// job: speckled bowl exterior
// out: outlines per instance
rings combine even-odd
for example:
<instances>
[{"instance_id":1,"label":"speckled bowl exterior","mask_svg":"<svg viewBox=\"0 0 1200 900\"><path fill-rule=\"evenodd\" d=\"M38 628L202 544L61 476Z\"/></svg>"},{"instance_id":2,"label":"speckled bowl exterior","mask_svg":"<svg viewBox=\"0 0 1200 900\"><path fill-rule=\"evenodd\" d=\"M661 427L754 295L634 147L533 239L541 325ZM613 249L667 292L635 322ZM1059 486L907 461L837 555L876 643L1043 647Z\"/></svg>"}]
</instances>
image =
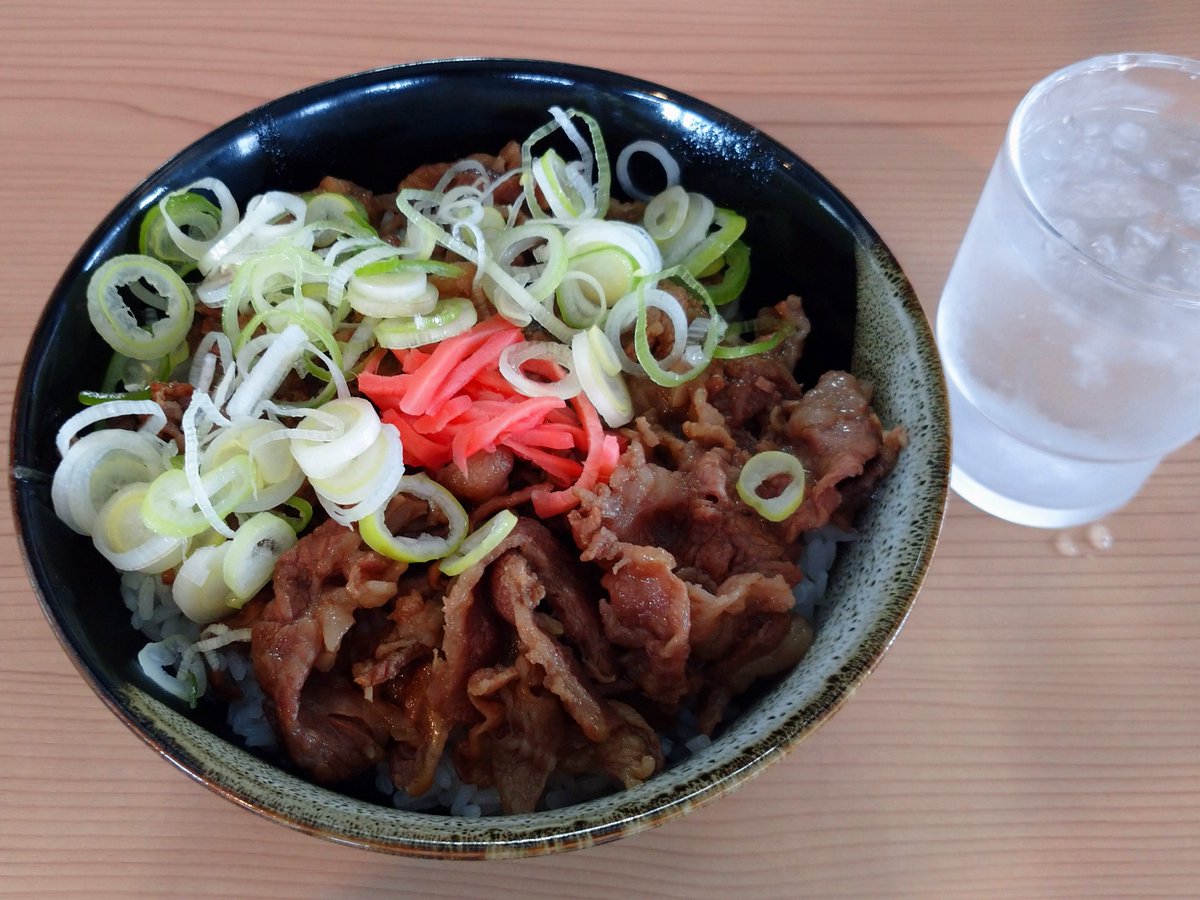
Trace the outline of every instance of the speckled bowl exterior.
<instances>
[{"instance_id":1,"label":"speckled bowl exterior","mask_svg":"<svg viewBox=\"0 0 1200 900\"><path fill-rule=\"evenodd\" d=\"M905 275L875 232L842 195L791 151L727 113L664 87L607 72L555 63L514 60L451 60L371 71L301 91L248 113L187 148L138 186L97 229L63 276L40 322L24 366L11 435L13 509L32 583L63 646L102 700L139 736L182 770L235 803L307 833L384 852L439 858L513 858L583 848L658 825L729 791L793 749L841 706L882 657L911 609L934 550L947 498L950 428L942 374L931 331ZM610 148L644 137L664 143L682 163L684 182L748 216L755 271L747 294L773 303L789 292L801 293L814 326L800 372L847 366L875 387L875 406L886 424L904 424L909 445L859 524L859 539L842 545L819 616L815 644L796 669L739 716L711 746L633 790L550 812L475 820L400 811L327 790L291 774L272 758L243 750L216 713L167 702L154 694L134 661L140 641L117 597L116 577L84 539L72 534L54 517L49 495L56 427L73 411L76 391L97 382L105 354L82 312L87 277L105 257L136 245L136 223L162 193L209 174L224 179L241 201L266 188L305 190L330 173L385 191L415 164L498 148L546 120L549 105L579 107L598 117ZM422 127L409 137L408 122Z\"/></svg>"}]
</instances>

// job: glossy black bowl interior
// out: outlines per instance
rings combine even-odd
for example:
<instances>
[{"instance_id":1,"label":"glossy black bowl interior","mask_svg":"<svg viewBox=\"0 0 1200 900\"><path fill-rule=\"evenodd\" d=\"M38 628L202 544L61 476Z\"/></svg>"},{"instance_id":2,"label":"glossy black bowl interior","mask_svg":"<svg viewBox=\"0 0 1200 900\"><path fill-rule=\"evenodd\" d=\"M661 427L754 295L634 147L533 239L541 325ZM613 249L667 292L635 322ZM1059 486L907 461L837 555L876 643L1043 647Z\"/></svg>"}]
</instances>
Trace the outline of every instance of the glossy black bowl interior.
<instances>
[{"instance_id":1,"label":"glossy black bowl interior","mask_svg":"<svg viewBox=\"0 0 1200 900\"><path fill-rule=\"evenodd\" d=\"M95 231L64 273L36 330L21 377L11 435L14 511L31 578L49 619L85 677L118 714L123 713L115 686L124 680L149 687L134 659L144 639L132 629L118 595L117 576L84 539L56 519L50 501L50 477L59 459L53 441L60 424L77 409L76 392L98 387L109 353L88 322L84 293L90 273L109 255L134 250L139 218L164 192L209 175L225 180L241 203L265 189L309 190L326 174L351 179L377 191L393 191L398 180L418 164L499 150L510 138L520 140L549 119L549 106L576 107L598 118L612 156L633 139L653 139L666 145L682 165L684 183L747 215L753 275L747 295L772 304L792 291L802 294L819 340L811 341L803 363L813 371L849 366L856 305L856 246L878 241L839 192L795 155L761 133L709 105L665 88L601 71L555 63L493 60L466 60L404 66L364 73L301 91L256 109L194 143L132 190ZM175 708L220 734L228 734L222 715L202 704L196 711L176 702ZM659 175L643 155L633 172L639 181L651 186Z\"/></svg>"}]
</instances>

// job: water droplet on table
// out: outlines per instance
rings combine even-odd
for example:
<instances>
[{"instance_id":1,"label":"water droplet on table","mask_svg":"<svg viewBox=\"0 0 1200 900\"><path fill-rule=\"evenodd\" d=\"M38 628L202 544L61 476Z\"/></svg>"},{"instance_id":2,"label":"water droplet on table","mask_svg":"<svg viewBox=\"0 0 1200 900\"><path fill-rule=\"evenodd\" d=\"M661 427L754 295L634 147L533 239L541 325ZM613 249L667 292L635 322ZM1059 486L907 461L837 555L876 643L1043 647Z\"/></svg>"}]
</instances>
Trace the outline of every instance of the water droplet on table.
<instances>
[{"instance_id":1,"label":"water droplet on table","mask_svg":"<svg viewBox=\"0 0 1200 900\"><path fill-rule=\"evenodd\" d=\"M1095 522L1086 526L1062 530L1056 534L1054 541L1055 550L1061 557L1094 557L1104 552L1111 550L1115 542L1111 529L1102 522Z\"/></svg>"},{"instance_id":2,"label":"water droplet on table","mask_svg":"<svg viewBox=\"0 0 1200 900\"><path fill-rule=\"evenodd\" d=\"M1106 551L1111 549L1114 544L1114 537L1110 529L1102 523L1096 522L1087 527L1086 534L1089 545L1096 550L1101 551Z\"/></svg>"},{"instance_id":3,"label":"water droplet on table","mask_svg":"<svg viewBox=\"0 0 1200 900\"><path fill-rule=\"evenodd\" d=\"M1078 556L1082 552L1071 531L1063 531L1058 534L1055 543L1055 547L1058 553L1063 556L1070 557Z\"/></svg>"}]
</instances>

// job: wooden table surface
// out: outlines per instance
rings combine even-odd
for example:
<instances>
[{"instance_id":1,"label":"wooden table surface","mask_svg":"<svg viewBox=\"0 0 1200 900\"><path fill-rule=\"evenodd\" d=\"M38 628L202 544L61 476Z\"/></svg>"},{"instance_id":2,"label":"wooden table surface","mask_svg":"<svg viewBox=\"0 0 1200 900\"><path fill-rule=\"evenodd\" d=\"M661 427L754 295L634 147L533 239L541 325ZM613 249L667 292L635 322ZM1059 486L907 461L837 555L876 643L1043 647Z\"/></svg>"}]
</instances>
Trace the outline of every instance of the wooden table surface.
<instances>
[{"instance_id":1,"label":"wooden table surface","mask_svg":"<svg viewBox=\"0 0 1200 900\"><path fill-rule=\"evenodd\" d=\"M559 857L500 863L440 863L382 856L304 836L239 809L156 758L88 689L54 639L27 581L10 522L0 522L0 894L83 896L676 896L1153 896L1200 894L1200 441L1170 456L1130 507L1106 520L1114 545L1070 557L1056 548L1060 535L994 521L954 497L926 586L893 649L848 705L795 753L728 797L672 823L613 844ZM342 74L392 63L437 57L497 55L548 58L601 66L652 79L715 103L776 136L827 175L870 219L906 268L930 316L1010 112L1026 89L1047 72L1096 53L1122 49L1200 54L1200 4L1009 0L1004 2L741 0L736 4L633 0L404 3L381 0L164 3L5 0L0 6L0 309L0 409L6 429L27 338L55 281L89 231L146 173L209 129L272 97Z\"/></svg>"}]
</instances>

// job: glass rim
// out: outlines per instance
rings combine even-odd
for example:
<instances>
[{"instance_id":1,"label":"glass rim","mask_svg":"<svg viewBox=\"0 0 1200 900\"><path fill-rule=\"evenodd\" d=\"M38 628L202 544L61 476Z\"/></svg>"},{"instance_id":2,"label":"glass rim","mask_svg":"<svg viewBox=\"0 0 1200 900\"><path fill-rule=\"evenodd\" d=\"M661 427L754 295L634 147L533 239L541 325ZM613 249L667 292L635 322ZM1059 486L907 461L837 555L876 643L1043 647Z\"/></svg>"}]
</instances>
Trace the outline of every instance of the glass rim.
<instances>
[{"instance_id":1,"label":"glass rim","mask_svg":"<svg viewBox=\"0 0 1200 900\"><path fill-rule=\"evenodd\" d=\"M1121 52L1090 57L1062 68L1048 75L1034 85L1019 102L1007 126L1002 153L1014 171L1023 201L1042 229L1069 248L1089 267L1111 280L1128 288L1152 294L1156 298L1176 305L1200 309L1200 290L1177 289L1129 275L1097 259L1069 238L1049 220L1035 199L1022 167L1019 142L1027 116L1034 103L1059 85L1091 73L1114 70L1121 71L1132 68L1173 70L1186 74L1200 86L1200 59L1153 52Z\"/></svg>"}]
</instances>

